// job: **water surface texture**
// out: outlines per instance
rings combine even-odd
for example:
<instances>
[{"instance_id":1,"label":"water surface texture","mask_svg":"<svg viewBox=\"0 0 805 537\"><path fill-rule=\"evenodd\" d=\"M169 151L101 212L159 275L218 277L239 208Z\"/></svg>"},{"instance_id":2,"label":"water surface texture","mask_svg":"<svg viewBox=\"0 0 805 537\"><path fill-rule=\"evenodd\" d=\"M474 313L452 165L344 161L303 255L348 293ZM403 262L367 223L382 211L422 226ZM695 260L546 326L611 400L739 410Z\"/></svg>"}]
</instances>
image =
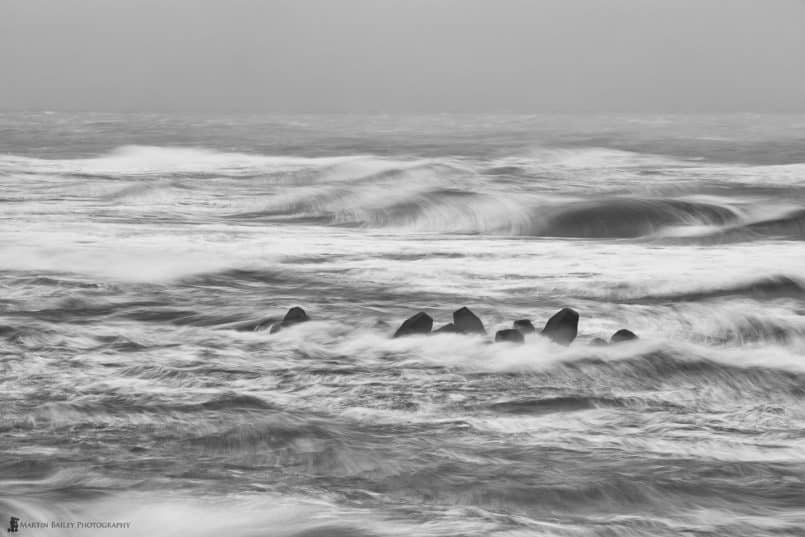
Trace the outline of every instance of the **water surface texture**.
<instances>
[{"instance_id":1,"label":"water surface texture","mask_svg":"<svg viewBox=\"0 0 805 537\"><path fill-rule=\"evenodd\" d=\"M371 116L215 117L43 113L0 115L0 524L13 515L24 521L128 521L130 529L23 529L20 535L231 536L803 536L805 528L805 116ZM490 334L524 317L539 327L564 305L580 311L579 337L567 348L533 335L521 346L454 334L389 338L405 317L424 309L441 325L462 305L478 313ZM275 333L247 329L300 305L313 320ZM641 337L634 343L596 348L589 341L628 327Z\"/></svg>"}]
</instances>

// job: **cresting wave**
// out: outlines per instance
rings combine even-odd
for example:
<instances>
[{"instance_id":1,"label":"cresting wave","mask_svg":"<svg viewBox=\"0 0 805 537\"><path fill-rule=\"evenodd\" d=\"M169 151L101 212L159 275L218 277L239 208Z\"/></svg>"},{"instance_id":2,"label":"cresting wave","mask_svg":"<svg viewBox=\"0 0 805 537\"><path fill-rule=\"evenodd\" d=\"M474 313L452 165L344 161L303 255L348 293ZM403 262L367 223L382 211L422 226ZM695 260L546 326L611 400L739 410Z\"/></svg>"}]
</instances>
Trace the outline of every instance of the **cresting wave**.
<instances>
[{"instance_id":1,"label":"cresting wave","mask_svg":"<svg viewBox=\"0 0 805 537\"><path fill-rule=\"evenodd\" d=\"M753 167L712 165L641 154L591 148L553 150L543 149L524 155L487 159L456 157L395 159L370 155L326 157L265 156L187 148L126 146L96 158L52 160L10 156L0 157L0 175L25 176L30 183L49 184L85 178L94 184L75 183L79 199L93 196L114 211L134 208L193 211L245 223L297 223L359 227L392 231L604 239L635 238L684 241L736 242L770 238L802 240L805 236L805 190L790 181L796 173L789 169L778 184L773 179L784 175L768 166L755 166L756 181L764 186L765 196L745 187ZM219 201L218 191L231 193L225 203Z\"/></svg>"}]
</instances>

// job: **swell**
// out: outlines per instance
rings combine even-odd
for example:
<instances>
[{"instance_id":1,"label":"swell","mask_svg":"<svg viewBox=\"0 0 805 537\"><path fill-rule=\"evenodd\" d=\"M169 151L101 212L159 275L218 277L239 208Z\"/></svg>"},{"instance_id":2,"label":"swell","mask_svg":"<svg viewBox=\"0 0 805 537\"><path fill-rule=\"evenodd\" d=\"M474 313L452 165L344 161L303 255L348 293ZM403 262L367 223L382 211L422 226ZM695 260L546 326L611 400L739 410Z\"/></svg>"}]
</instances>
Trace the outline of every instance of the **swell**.
<instances>
[{"instance_id":1,"label":"swell","mask_svg":"<svg viewBox=\"0 0 805 537\"><path fill-rule=\"evenodd\" d=\"M80 397L73 397L69 402L55 401L41 404L32 412L42 423L50 419L55 425L62 421L59 416L68 416L76 413L97 418L135 416L139 414L150 414L163 420L175 413L198 413L208 411L219 413L240 412L277 411L276 407L267 401L253 395L231 392L225 392L204 401L192 402L143 401L141 397L113 393L84 395ZM149 373L152 367L142 367L147 374L138 376L142 378L156 378ZM191 374L185 375L190 378Z\"/></svg>"},{"instance_id":2,"label":"swell","mask_svg":"<svg viewBox=\"0 0 805 537\"><path fill-rule=\"evenodd\" d=\"M742 223L704 234L696 238L697 242L707 243L734 242L754 240L767 238L785 240L805 240L805 209L796 209L782 216Z\"/></svg>"},{"instance_id":3,"label":"swell","mask_svg":"<svg viewBox=\"0 0 805 537\"><path fill-rule=\"evenodd\" d=\"M486 409L495 413L512 414L518 415L522 414L533 415L589 410L601 408L652 408L656 410L680 409L683 407L667 402L653 401L637 397L630 398L609 396L568 395L555 397L539 398L526 398L489 404Z\"/></svg>"},{"instance_id":4,"label":"swell","mask_svg":"<svg viewBox=\"0 0 805 537\"><path fill-rule=\"evenodd\" d=\"M743 297L759 300L765 300L783 298L805 298L805 283L799 279L783 275L772 275L748 281L725 286L697 290L647 295L633 299L620 299L619 302L631 303L684 302L693 302L723 298Z\"/></svg>"},{"instance_id":5,"label":"swell","mask_svg":"<svg viewBox=\"0 0 805 537\"><path fill-rule=\"evenodd\" d=\"M633 197L621 197L590 201L561 201L529 193L514 194L501 191L473 191L470 185L460 188L430 187L425 182L404 186L377 184L368 187L348 186L330 187L320 192L295 193L292 199L277 200L261 211L232 215L233 218L284 221L303 219L310 222L377 228L393 228L410 231L461 233L484 233L520 236L573 238L637 238L652 235L668 227L679 226L722 226L739 221L740 214L730 206L677 199L660 199Z\"/></svg>"},{"instance_id":6,"label":"swell","mask_svg":"<svg viewBox=\"0 0 805 537\"><path fill-rule=\"evenodd\" d=\"M114 211L135 205L158 206L160 211L205 211L204 216L251 224L267 222L390 229L401 231L597 239L633 239L645 237L698 242L749 241L768 237L801 240L805 235L805 209L795 207L788 213L749 218L755 201L742 190L748 185L766 185L763 174L795 176L797 170L707 168L685 170L695 175L693 179L678 175L681 162L650 155L593 149L544 150L524 155L487 160L449 157L419 158L354 154L332 157L275 156L183 147L126 146L92 158L51 160L14 156L0 157L0 176L42 176L46 181L44 193L59 185L75 191L81 200L97 197ZM717 201L689 200L680 193L705 192L720 184ZM657 180L656 191L652 183L663 170L672 170L677 176ZM689 185L680 190L666 184L676 178ZM737 177L734 184L724 182L730 172ZM219 190L228 192L228 199L221 203ZM93 180L114 183L87 186ZM782 190L767 195L778 200ZM590 176L599 168L603 177Z\"/></svg>"},{"instance_id":7,"label":"swell","mask_svg":"<svg viewBox=\"0 0 805 537\"><path fill-rule=\"evenodd\" d=\"M729 354L721 355L721 359L717 361L704 355L690 356L683 350L669 350L658 350L619 360L607 360L596 358L583 358L579 360L565 363L561 366L578 374L580 380L591 375L595 377L603 374L616 383L620 383L626 386L639 386L645 389L656 389L660 386L698 386L713 385L735 396L747 395L751 393L760 395L768 390L777 390L780 395L784 394L798 399L805 397L805 373L793 371L778 367L771 363L767 366L755 365L744 366L726 363L724 357Z\"/></svg>"},{"instance_id":8,"label":"swell","mask_svg":"<svg viewBox=\"0 0 805 537\"><path fill-rule=\"evenodd\" d=\"M561 208L549 217L544 228L538 229L536 234L544 236L587 238L634 238L653 234L666 227L689 225L700 226L723 225L736 221L739 216L735 210L726 206L682 200L666 199L617 198L600 201L587 201Z\"/></svg>"}]
</instances>

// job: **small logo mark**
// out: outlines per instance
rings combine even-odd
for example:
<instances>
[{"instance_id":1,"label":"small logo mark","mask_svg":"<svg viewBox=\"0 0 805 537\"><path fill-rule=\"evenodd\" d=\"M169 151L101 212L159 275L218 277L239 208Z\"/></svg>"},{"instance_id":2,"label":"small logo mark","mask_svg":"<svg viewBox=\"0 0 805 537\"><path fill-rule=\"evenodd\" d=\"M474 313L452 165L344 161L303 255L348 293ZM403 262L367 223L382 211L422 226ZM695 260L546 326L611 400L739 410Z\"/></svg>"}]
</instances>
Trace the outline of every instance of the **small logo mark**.
<instances>
[{"instance_id":1,"label":"small logo mark","mask_svg":"<svg viewBox=\"0 0 805 537\"><path fill-rule=\"evenodd\" d=\"M17 533L19 530L19 518L11 515L9 523L8 532L9 533Z\"/></svg>"}]
</instances>

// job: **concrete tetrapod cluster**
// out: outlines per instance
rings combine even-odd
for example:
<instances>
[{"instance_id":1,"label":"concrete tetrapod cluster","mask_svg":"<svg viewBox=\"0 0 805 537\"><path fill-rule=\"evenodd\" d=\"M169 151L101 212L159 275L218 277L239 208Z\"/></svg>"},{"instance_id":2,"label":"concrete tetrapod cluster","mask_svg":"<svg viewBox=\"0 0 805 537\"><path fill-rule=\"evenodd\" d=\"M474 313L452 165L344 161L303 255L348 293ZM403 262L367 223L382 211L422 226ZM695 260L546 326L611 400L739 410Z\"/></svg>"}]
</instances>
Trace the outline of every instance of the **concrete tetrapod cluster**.
<instances>
[{"instance_id":1,"label":"concrete tetrapod cluster","mask_svg":"<svg viewBox=\"0 0 805 537\"><path fill-rule=\"evenodd\" d=\"M480 318L467 307L463 307L453 313L453 322L433 330L434 321L426 312L420 312L405 320L395 333L394 338L413 335L420 335L444 333L475 334L487 335L486 330ZM567 346L574 341L578 333L579 313L570 308L563 308L551 317L546 323L540 334L556 343ZM523 343L526 335L535 333L536 329L530 320L526 319L514 320L512 328L497 331L494 338L495 342ZM628 329L621 329L614 333L609 342L611 344L634 340L638 337ZM600 338L595 338L590 343L594 345L608 345L606 341Z\"/></svg>"},{"instance_id":2,"label":"concrete tetrapod cluster","mask_svg":"<svg viewBox=\"0 0 805 537\"><path fill-rule=\"evenodd\" d=\"M453 312L453 322L444 325L433 331L434 322L431 316L424 312L419 312L405 320L392 336L396 338L413 335L421 335L445 333L487 335L487 331L479 317L465 306ZM570 308L563 308L547 320L540 334L556 343L567 346L574 341L578 333L579 313ZM524 343L526 336L537 332L534 326L529 319L514 320L512 328L496 331L494 342ZM295 306L288 310L283 319L270 325L269 333L273 334L284 328L308 321L309 317L301 307ZM638 336L628 329L620 329L612 335L609 341L597 337L591 340L590 345L604 345L620 343L638 339Z\"/></svg>"}]
</instances>

